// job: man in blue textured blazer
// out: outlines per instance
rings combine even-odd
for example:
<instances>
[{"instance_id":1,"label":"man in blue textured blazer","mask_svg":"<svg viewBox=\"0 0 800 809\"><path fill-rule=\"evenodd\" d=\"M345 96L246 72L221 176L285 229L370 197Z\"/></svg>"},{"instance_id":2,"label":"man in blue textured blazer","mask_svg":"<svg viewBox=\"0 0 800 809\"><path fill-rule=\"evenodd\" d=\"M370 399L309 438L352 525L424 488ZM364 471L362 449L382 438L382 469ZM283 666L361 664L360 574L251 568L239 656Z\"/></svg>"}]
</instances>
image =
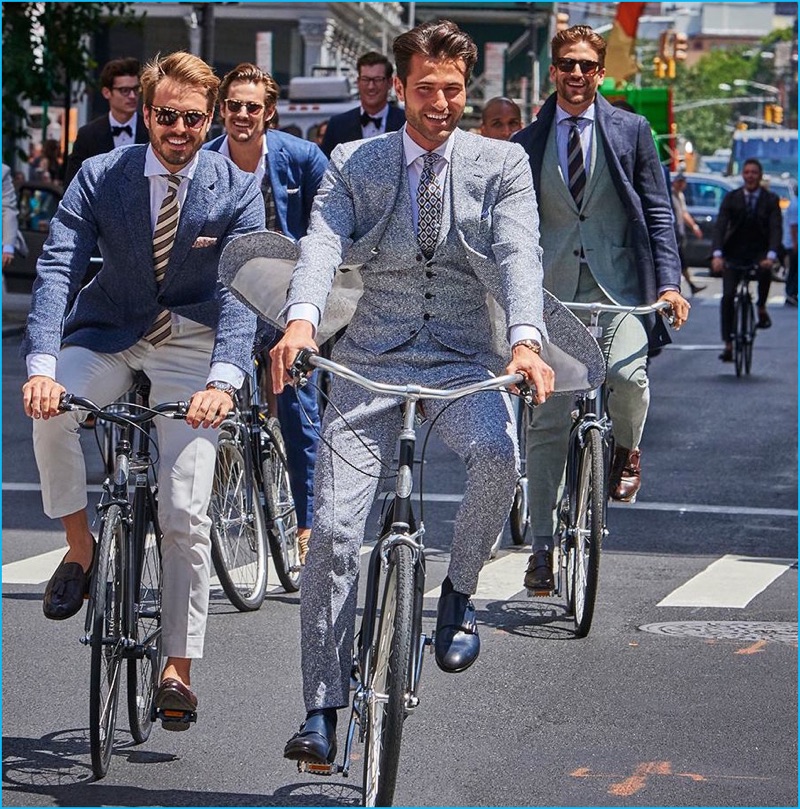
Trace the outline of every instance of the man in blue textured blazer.
<instances>
[{"instance_id":1,"label":"man in blue textured blazer","mask_svg":"<svg viewBox=\"0 0 800 809\"><path fill-rule=\"evenodd\" d=\"M45 514L62 520L69 549L47 586L42 608L49 619L66 619L80 610L94 563L94 546L86 511L85 466L78 435L81 413L58 414L59 397L66 391L88 397L101 406L114 401L130 387L134 372L144 370L151 382L151 402L191 400L186 421L156 419L159 454L159 518L163 536L163 651L166 661L155 697L156 708L195 712L198 700L190 688L191 660L202 657L209 597L210 521L208 514L216 452L216 431L196 427L217 427L232 407L234 390L240 385L249 366L256 318L217 281L221 248L236 235L264 228L264 207L256 180L216 153L201 150L216 101L219 80L201 59L182 52L151 61L141 76L150 144L126 147L85 161L58 208L39 263L23 348L29 373L22 394L25 412L33 418L34 451L40 474ZM86 287L78 291L89 259L97 245L103 257L102 269ZM166 729L185 730L188 722L161 719Z\"/></svg>"},{"instance_id":2,"label":"man in blue textured blazer","mask_svg":"<svg viewBox=\"0 0 800 809\"><path fill-rule=\"evenodd\" d=\"M267 228L298 240L306 233L313 201L329 161L316 144L268 127L279 97L279 87L272 77L251 63L242 63L225 75L220 84L220 112L226 132L203 147L225 154L240 168L254 173L264 195ZM297 517L297 540L300 563L304 563L310 535L313 512L313 479L320 428L318 399L314 385L302 389L286 388L277 398L278 414L286 445L287 462ZM273 327L263 324L258 337L259 346L272 347L277 333Z\"/></svg>"},{"instance_id":3,"label":"man in blue textured blazer","mask_svg":"<svg viewBox=\"0 0 800 809\"><path fill-rule=\"evenodd\" d=\"M325 306L336 269L343 264L360 264L364 290L344 337L336 345L333 358L376 380L436 387L458 386L486 379L491 372L523 372L535 388L540 402L554 390L554 372L538 353L548 336L544 318L540 252L531 177L524 151L518 146L457 130L466 103L466 85L478 54L474 42L451 22L428 22L398 37L393 45L398 74L394 88L406 105L407 124L402 131L337 146L315 202L309 232L302 241L286 304L287 332L272 352L274 385L278 391L290 380L286 373L300 348L314 345L314 329ZM307 720L283 750L286 758L319 763L334 760L337 709L348 705L360 548L367 518L384 465L391 464L402 418L395 398L375 396L352 383L334 379L331 406L326 411L316 470L313 534L301 595L302 667ZM480 650L475 610L470 597L476 590L480 570L508 516L518 471L514 419L509 399L498 394L466 398L444 407L442 402L425 401L425 409L441 438L467 465L465 494L455 519L451 559L438 604L435 657L440 669L459 673L474 663ZM491 293L506 313L509 343L505 357L493 352L487 293Z\"/></svg>"},{"instance_id":4,"label":"man in blue textured blazer","mask_svg":"<svg viewBox=\"0 0 800 809\"><path fill-rule=\"evenodd\" d=\"M324 153L329 157L336 146L340 144L371 137L388 132L399 130L405 122L405 114L403 110L388 103L388 95L391 88L393 69L391 62L382 54L372 51L361 56L357 62L357 80L359 92L360 106L334 116L329 119L321 147Z\"/></svg>"},{"instance_id":5,"label":"man in blue textured blazer","mask_svg":"<svg viewBox=\"0 0 800 809\"><path fill-rule=\"evenodd\" d=\"M556 88L534 122L511 138L528 151L538 205L545 288L562 301L602 302L633 306L664 300L672 304L676 329L688 318L689 305L680 294L680 266L670 197L647 120L641 116L613 107L597 91L604 78L605 41L588 26L575 26L556 34L551 43L550 78ZM649 403L647 368L648 342L653 348L670 341L660 318L641 319L627 314L604 318L605 332L602 345L608 361L609 407L616 445L609 484L611 497L623 501L634 501L641 482L639 446ZM553 586L552 560L557 492L565 464L571 404L562 397L534 411L528 435L528 472L534 548L524 582L530 590L551 590Z\"/></svg>"}]
</instances>

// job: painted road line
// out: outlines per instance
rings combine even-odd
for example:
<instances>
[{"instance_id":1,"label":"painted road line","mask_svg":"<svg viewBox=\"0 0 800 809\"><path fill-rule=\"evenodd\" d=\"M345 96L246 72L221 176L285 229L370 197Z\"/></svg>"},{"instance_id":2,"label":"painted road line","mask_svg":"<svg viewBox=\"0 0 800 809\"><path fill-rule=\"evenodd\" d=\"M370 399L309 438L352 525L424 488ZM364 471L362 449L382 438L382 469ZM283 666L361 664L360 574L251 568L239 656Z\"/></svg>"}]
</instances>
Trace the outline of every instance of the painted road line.
<instances>
[{"instance_id":1,"label":"painted road line","mask_svg":"<svg viewBox=\"0 0 800 809\"><path fill-rule=\"evenodd\" d=\"M657 606L740 608L744 608L773 582L797 562L792 559L761 558L733 555L725 555L712 563L704 570L679 587L657 604Z\"/></svg>"},{"instance_id":2,"label":"painted road line","mask_svg":"<svg viewBox=\"0 0 800 809\"><path fill-rule=\"evenodd\" d=\"M2 585L41 584L47 582L66 553L65 547L11 563L2 566Z\"/></svg>"},{"instance_id":3,"label":"painted road line","mask_svg":"<svg viewBox=\"0 0 800 809\"><path fill-rule=\"evenodd\" d=\"M638 501L634 503L620 503L612 501L608 504L613 508L684 513L733 515L798 518L798 509L783 509L742 506ZM10 492L37 492L42 489L38 483L7 482L2 484L2 490ZM463 498L463 494L448 494L432 493L424 495L424 501L434 503L460 503ZM86 488L90 492L102 492L102 485L91 485Z\"/></svg>"},{"instance_id":4,"label":"painted road line","mask_svg":"<svg viewBox=\"0 0 800 809\"><path fill-rule=\"evenodd\" d=\"M523 581L529 549L522 548L517 551L512 551L505 555L485 564L480 574L477 591L471 598L478 600L508 600L524 590ZM440 587L438 586L426 592L424 598L438 598L440 594Z\"/></svg>"}]
</instances>

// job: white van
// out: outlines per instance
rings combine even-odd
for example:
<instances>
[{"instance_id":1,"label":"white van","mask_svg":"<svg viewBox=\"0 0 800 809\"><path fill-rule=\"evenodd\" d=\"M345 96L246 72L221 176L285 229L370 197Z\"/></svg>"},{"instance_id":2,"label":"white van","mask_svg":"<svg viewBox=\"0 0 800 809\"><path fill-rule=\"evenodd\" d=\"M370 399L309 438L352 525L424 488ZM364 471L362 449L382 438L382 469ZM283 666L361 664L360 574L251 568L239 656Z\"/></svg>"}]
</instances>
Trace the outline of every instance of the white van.
<instances>
[{"instance_id":1,"label":"white van","mask_svg":"<svg viewBox=\"0 0 800 809\"><path fill-rule=\"evenodd\" d=\"M298 127L304 138L309 139L309 132L312 138L317 126L334 116L358 106L359 99L347 76L326 76L324 77L299 77L291 79L289 85L288 100L279 100L277 106L279 128L284 129L291 126Z\"/></svg>"}]
</instances>

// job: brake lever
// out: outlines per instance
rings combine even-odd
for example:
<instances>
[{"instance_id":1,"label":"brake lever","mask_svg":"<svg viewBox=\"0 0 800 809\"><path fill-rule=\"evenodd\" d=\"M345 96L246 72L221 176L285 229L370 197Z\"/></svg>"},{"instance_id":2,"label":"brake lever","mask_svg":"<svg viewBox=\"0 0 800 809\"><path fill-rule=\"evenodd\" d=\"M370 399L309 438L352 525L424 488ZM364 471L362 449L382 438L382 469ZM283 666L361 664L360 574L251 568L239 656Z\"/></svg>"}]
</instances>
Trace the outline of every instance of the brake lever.
<instances>
[{"instance_id":1,"label":"brake lever","mask_svg":"<svg viewBox=\"0 0 800 809\"><path fill-rule=\"evenodd\" d=\"M527 406L532 407L536 406L534 399L534 390L525 380L517 384L517 389L518 389L520 398L525 402Z\"/></svg>"},{"instance_id":2,"label":"brake lever","mask_svg":"<svg viewBox=\"0 0 800 809\"><path fill-rule=\"evenodd\" d=\"M308 348L304 348L299 351L289 370L289 375L292 379L295 386L299 388L305 387L308 383L308 377L313 368L309 362L309 358L315 353Z\"/></svg>"}]
</instances>

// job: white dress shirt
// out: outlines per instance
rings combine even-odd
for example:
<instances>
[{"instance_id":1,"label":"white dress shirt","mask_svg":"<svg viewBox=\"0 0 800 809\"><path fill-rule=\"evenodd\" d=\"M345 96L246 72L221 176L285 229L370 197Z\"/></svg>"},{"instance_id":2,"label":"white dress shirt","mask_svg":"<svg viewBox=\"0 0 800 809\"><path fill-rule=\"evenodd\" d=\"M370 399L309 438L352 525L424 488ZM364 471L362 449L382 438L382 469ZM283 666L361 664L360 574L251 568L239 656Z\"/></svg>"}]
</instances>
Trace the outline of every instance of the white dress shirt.
<instances>
[{"instance_id":1,"label":"white dress shirt","mask_svg":"<svg viewBox=\"0 0 800 809\"><path fill-rule=\"evenodd\" d=\"M138 113L134 113L132 117L126 122L120 122L116 120L111 112L109 112L109 122L111 127L131 126L131 134L129 135L125 132L120 132L118 135L112 136L115 148L122 146L133 144L135 140Z\"/></svg>"}]
</instances>

